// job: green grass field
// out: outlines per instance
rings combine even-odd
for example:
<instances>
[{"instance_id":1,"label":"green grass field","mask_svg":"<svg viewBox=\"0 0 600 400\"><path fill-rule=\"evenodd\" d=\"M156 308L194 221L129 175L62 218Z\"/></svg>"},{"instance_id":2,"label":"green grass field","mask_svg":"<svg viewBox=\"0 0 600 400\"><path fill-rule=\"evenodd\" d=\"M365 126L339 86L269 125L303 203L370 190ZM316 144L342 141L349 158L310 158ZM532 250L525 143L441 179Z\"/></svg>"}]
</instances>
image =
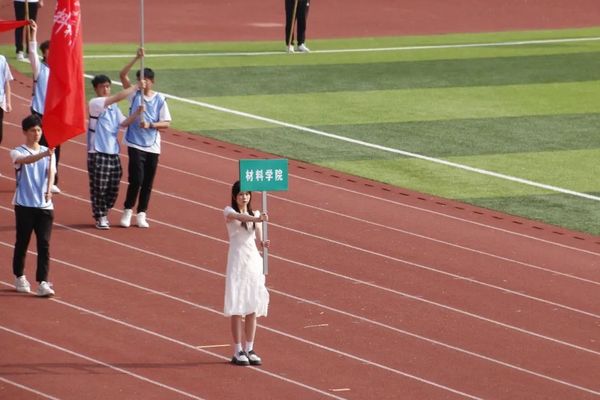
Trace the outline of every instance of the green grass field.
<instances>
[{"instance_id":1,"label":"green grass field","mask_svg":"<svg viewBox=\"0 0 600 400\"><path fill-rule=\"evenodd\" d=\"M298 159L399 186L458 200L595 234L600 234L600 209L598 200L522 184L400 154L396 150L413 153L600 197L600 133L600 40L558 41L554 39L600 38L600 28L592 29L417 37L397 37L310 41L311 54L284 55L280 42L201 43L147 44L147 65L157 71L156 89L190 101L169 100L175 128L267 151L283 157ZM107 55L134 55L135 45L85 45L87 74L104 73L118 81L118 71L130 58L102 58ZM312 133L298 127L363 141L391 149L380 150ZM207 108L204 103L273 120L267 121ZM541 41L527 44L482 45L518 41ZM14 67L28 73L28 65L12 63ZM7 46L3 54L12 54Z\"/></svg>"}]
</instances>

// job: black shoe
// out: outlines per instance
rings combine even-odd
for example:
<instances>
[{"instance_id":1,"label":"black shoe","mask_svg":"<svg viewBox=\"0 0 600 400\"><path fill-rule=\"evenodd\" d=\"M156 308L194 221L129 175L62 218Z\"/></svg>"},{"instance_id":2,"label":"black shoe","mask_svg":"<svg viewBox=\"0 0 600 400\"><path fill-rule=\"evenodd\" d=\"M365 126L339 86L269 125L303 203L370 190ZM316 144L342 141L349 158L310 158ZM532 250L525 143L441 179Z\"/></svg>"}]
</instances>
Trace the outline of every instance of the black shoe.
<instances>
[{"instance_id":1,"label":"black shoe","mask_svg":"<svg viewBox=\"0 0 600 400\"><path fill-rule=\"evenodd\" d=\"M262 363L262 361L260 357L253 351L255 350L252 350L247 353L247 357L250 365L261 365Z\"/></svg>"},{"instance_id":2,"label":"black shoe","mask_svg":"<svg viewBox=\"0 0 600 400\"><path fill-rule=\"evenodd\" d=\"M231 362L233 364L241 366L246 366L250 365L250 362L245 352L241 351L232 357Z\"/></svg>"}]
</instances>

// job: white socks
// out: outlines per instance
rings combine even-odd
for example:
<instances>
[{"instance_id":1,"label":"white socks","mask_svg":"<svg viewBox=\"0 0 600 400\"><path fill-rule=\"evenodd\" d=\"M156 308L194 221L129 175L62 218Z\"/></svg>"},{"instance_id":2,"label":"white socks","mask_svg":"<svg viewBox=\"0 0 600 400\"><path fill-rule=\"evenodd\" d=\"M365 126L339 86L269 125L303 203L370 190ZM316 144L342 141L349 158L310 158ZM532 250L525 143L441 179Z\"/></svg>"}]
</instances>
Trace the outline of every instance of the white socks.
<instances>
[{"instance_id":1,"label":"white socks","mask_svg":"<svg viewBox=\"0 0 600 400\"><path fill-rule=\"evenodd\" d=\"M236 355L240 353L238 352L244 351L244 350L241 343L235 343L234 346L234 354ZM245 352L247 353L253 350L253 342L245 342Z\"/></svg>"},{"instance_id":2,"label":"white socks","mask_svg":"<svg viewBox=\"0 0 600 400\"><path fill-rule=\"evenodd\" d=\"M239 352L243 351L241 343L235 343L234 346L235 349L234 352L235 355L239 354Z\"/></svg>"}]
</instances>

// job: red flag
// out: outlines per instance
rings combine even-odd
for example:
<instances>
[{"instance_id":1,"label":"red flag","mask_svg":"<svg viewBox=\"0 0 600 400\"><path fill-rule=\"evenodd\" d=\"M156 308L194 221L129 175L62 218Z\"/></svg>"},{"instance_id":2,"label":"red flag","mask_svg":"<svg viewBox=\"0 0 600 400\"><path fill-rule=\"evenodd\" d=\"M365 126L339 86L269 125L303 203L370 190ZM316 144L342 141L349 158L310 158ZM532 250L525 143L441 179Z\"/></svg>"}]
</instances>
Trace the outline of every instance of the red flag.
<instances>
[{"instance_id":1,"label":"red flag","mask_svg":"<svg viewBox=\"0 0 600 400\"><path fill-rule=\"evenodd\" d=\"M81 22L80 0L57 0L51 37L48 64L50 70L42 124L45 137L50 147L54 147L68 140L73 137L85 132L85 100Z\"/></svg>"},{"instance_id":2,"label":"red flag","mask_svg":"<svg viewBox=\"0 0 600 400\"><path fill-rule=\"evenodd\" d=\"M15 29L29 24L29 22L25 20L8 20L10 21L1 20L0 23L0 32L3 32Z\"/></svg>"}]
</instances>

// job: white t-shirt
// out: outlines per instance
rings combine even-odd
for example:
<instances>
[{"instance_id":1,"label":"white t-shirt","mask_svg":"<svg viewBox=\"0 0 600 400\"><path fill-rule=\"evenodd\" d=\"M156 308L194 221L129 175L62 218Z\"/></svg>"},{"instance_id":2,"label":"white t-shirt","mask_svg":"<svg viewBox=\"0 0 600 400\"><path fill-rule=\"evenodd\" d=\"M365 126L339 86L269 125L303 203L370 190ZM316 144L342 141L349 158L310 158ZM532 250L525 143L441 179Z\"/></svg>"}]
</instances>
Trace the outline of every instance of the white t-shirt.
<instances>
[{"instance_id":1,"label":"white t-shirt","mask_svg":"<svg viewBox=\"0 0 600 400\"><path fill-rule=\"evenodd\" d=\"M99 117L98 116L105 111L105 103L106 97L95 97L90 100L88 106L89 116ZM97 122L97 118L90 118L88 126L88 135L94 136L96 128ZM117 104L113 103L111 106L116 108L119 115L119 123L122 123L126 118L122 113ZM88 153L94 153L96 152L93 147L88 148ZM94 143L94 138L90 137L88 143Z\"/></svg>"}]
</instances>

